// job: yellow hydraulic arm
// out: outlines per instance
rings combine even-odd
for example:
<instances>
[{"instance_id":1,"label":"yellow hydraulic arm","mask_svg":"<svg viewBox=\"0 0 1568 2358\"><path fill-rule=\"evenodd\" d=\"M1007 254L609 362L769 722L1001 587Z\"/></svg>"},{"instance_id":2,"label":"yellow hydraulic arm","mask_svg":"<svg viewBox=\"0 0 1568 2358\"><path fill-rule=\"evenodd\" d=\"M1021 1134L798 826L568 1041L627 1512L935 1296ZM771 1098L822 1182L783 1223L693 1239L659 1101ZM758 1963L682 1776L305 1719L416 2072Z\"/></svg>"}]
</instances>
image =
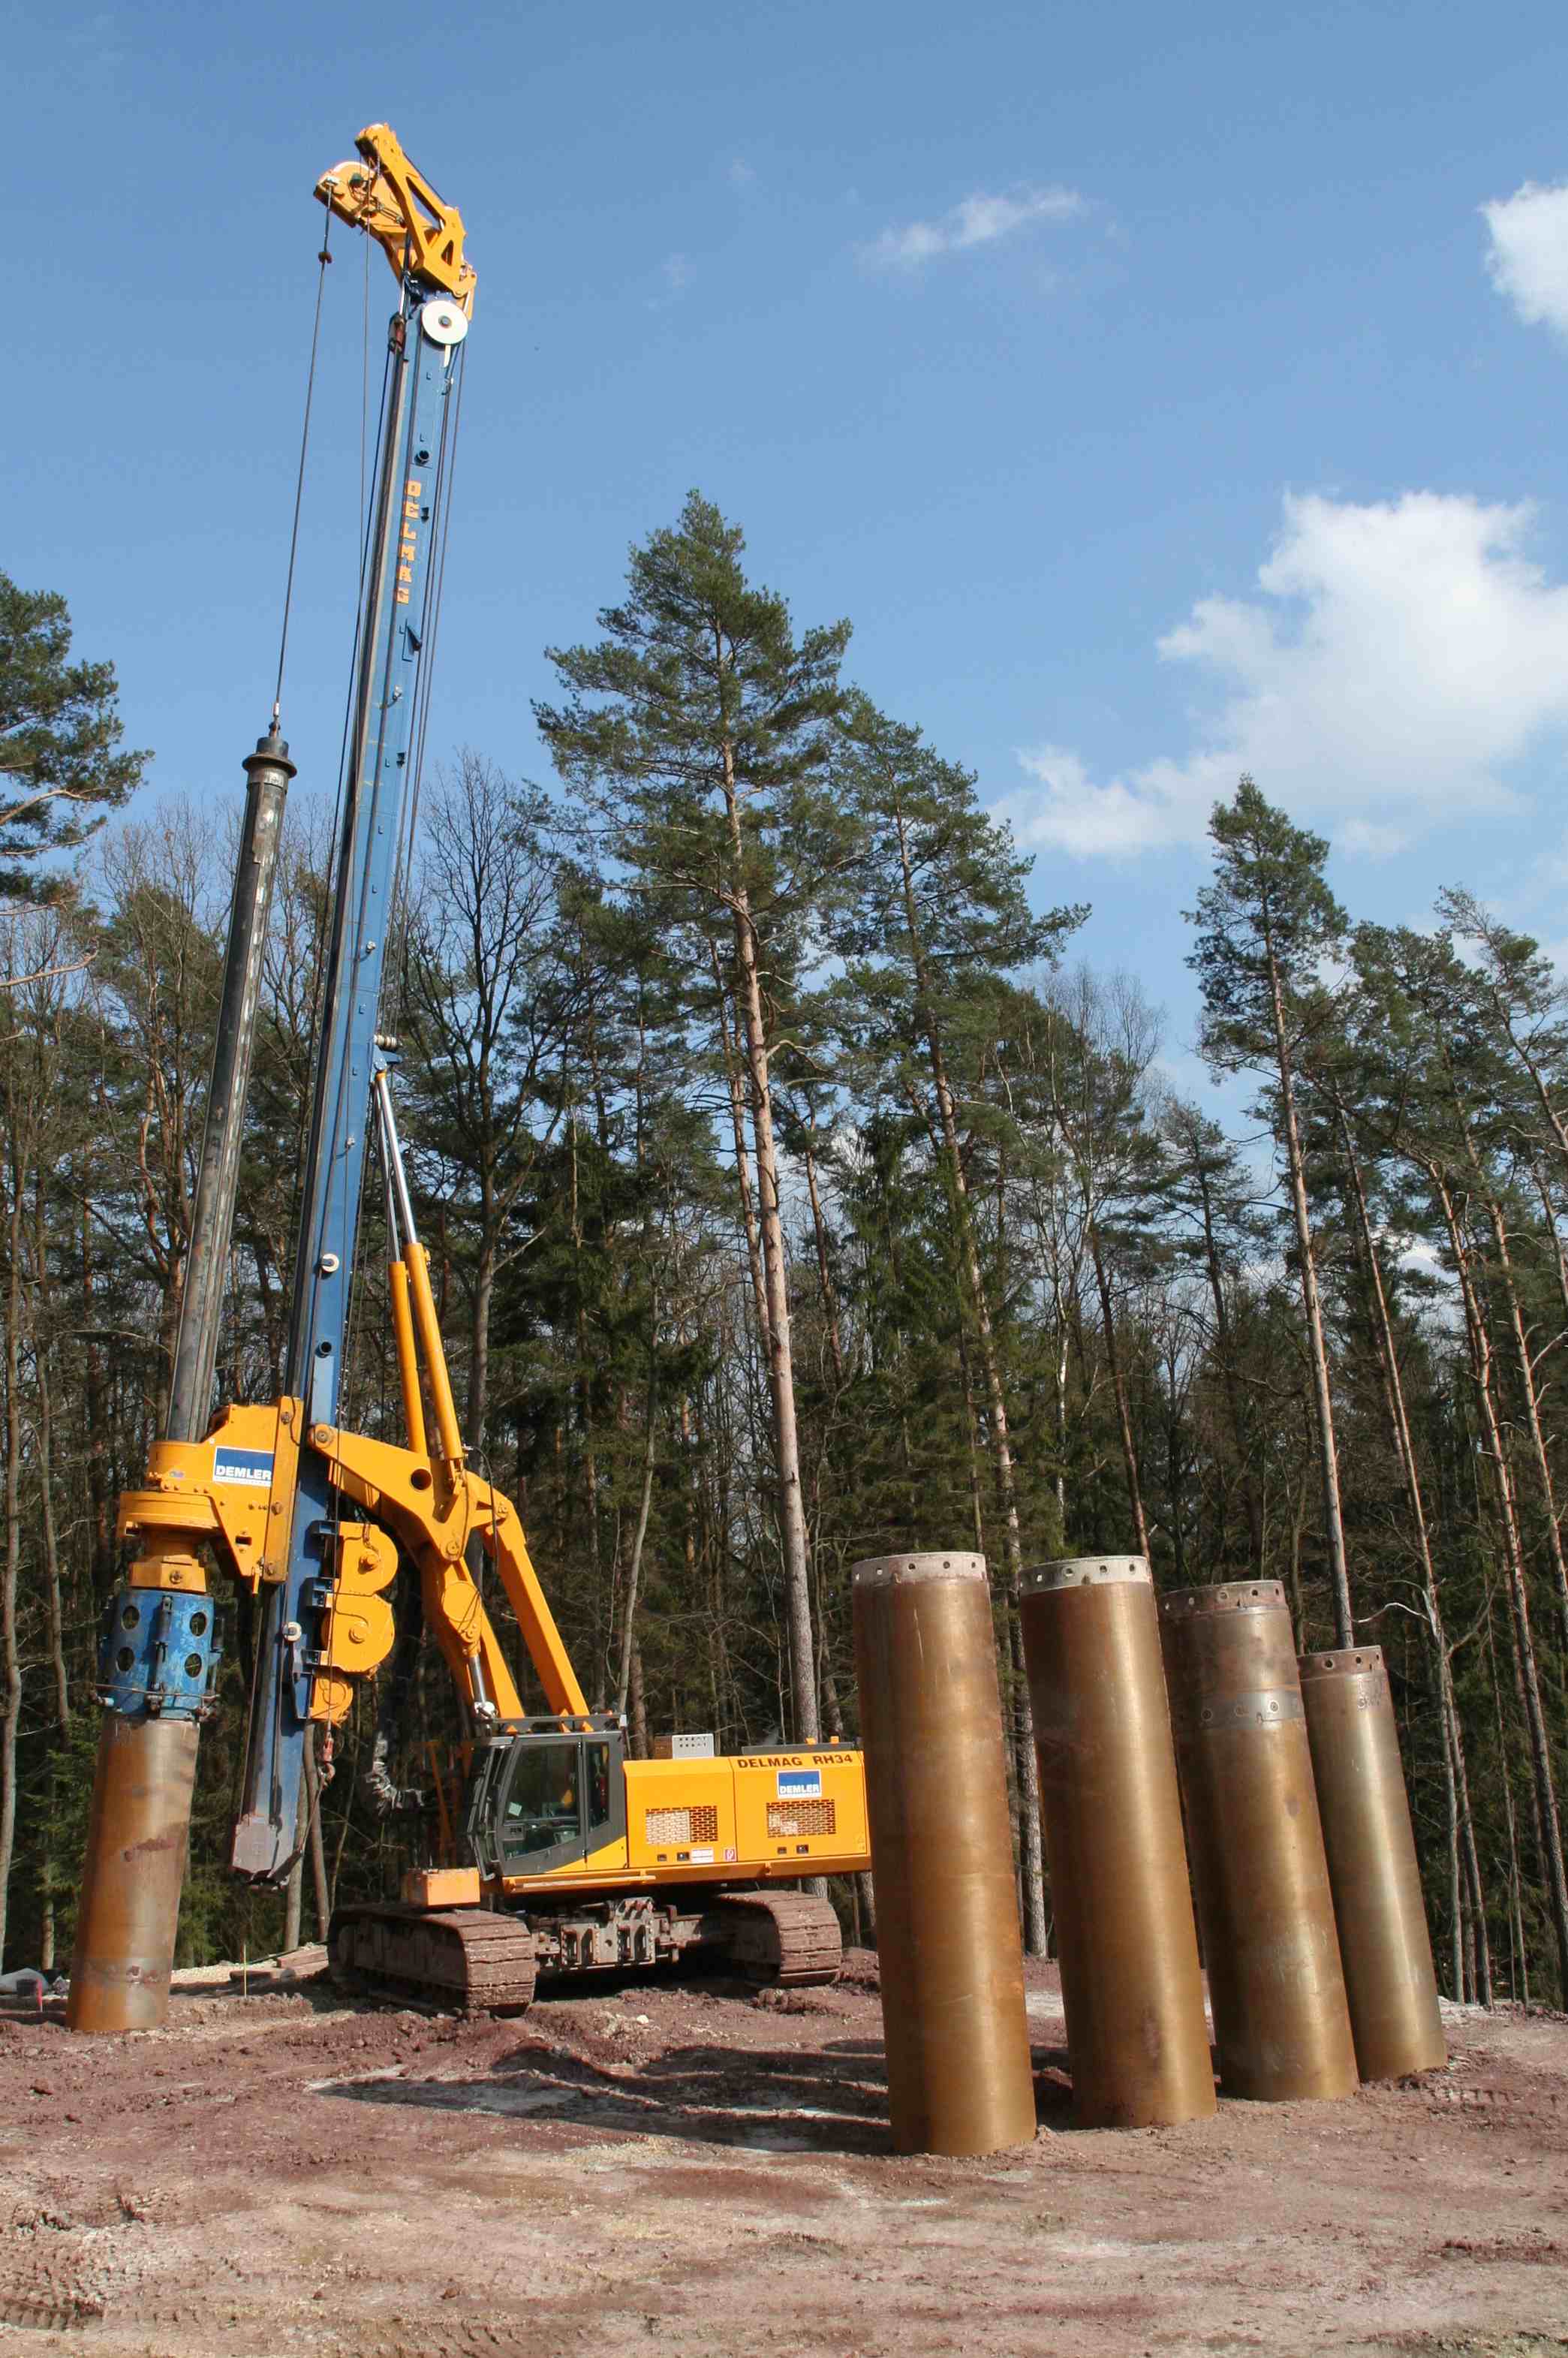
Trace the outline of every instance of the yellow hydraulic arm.
<instances>
[{"instance_id":1,"label":"yellow hydraulic arm","mask_svg":"<svg viewBox=\"0 0 1568 2358\"><path fill-rule=\"evenodd\" d=\"M443 201L406 154L393 130L383 123L364 128L354 141L362 162L347 159L321 175L314 194L334 215L379 242L400 282L406 270L453 295L466 314L471 314L476 274L464 258L464 226L460 211Z\"/></svg>"},{"instance_id":2,"label":"yellow hydraulic arm","mask_svg":"<svg viewBox=\"0 0 1568 2358\"><path fill-rule=\"evenodd\" d=\"M399 1546L419 1570L425 1617L467 1706L480 1718L520 1719L525 1707L466 1559L473 1538L496 1569L551 1714L586 1720L589 1709L532 1563L518 1514L511 1499L469 1470L430 1282L428 1255L416 1235L384 1066L373 1086L385 1164L394 1251L388 1278L407 1445L403 1446L329 1426L305 1424L301 1403L294 1400L225 1408L202 1442L156 1444L146 1488L122 1498L118 1531L140 1537L145 1562L131 1568L133 1585L154 1571L163 1585L200 1590L206 1582L192 1549L206 1538L232 1574L256 1588L283 1576L301 1448L326 1458L335 1489L368 1520L339 1522L328 1567L331 1585L310 1693L309 1718L334 1725L351 1708L354 1681L376 1671L392 1651L396 1631L386 1593L395 1577ZM243 1474L247 1461L271 1466L270 1487L257 1488Z\"/></svg>"}]
</instances>

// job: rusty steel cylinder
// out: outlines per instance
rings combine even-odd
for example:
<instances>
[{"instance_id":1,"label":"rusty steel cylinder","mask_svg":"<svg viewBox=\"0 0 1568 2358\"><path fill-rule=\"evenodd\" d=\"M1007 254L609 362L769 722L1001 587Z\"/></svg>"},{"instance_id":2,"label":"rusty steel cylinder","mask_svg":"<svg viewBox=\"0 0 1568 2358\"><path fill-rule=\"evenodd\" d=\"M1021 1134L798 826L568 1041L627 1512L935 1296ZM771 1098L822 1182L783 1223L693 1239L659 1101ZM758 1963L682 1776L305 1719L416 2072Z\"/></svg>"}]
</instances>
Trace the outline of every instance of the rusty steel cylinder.
<instances>
[{"instance_id":1,"label":"rusty steel cylinder","mask_svg":"<svg viewBox=\"0 0 1568 2358\"><path fill-rule=\"evenodd\" d=\"M853 1571L854 1634L867 1781L891 2120L895 2150L955 2156L978 2154L1033 2142L1035 2112L990 1595L984 1557L968 1553L914 1553L860 1562Z\"/></svg>"},{"instance_id":2,"label":"rusty steel cylinder","mask_svg":"<svg viewBox=\"0 0 1568 2358\"><path fill-rule=\"evenodd\" d=\"M1281 1583L1259 1580L1173 1593L1161 1599L1162 1638L1223 2094L1263 2100L1341 2097L1355 2091L1357 2074L1290 1617Z\"/></svg>"},{"instance_id":3,"label":"rusty steel cylinder","mask_svg":"<svg viewBox=\"0 0 1568 2358\"><path fill-rule=\"evenodd\" d=\"M1363 2081L1386 2080L1441 2067L1447 2059L1431 1946L1387 1671L1380 1647L1366 1646L1301 1656L1299 1671L1357 2058Z\"/></svg>"},{"instance_id":4,"label":"rusty steel cylinder","mask_svg":"<svg viewBox=\"0 0 1568 2358\"><path fill-rule=\"evenodd\" d=\"M1039 1768L1042 1820L1054 1902L1076 2121L1085 2127L1173 2125L1214 2114L1216 2097L1152 1581L1145 1558L1078 1558L1025 1569L1022 1579L1022 1623Z\"/></svg>"},{"instance_id":5,"label":"rusty steel cylinder","mask_svg":"<svg viewBox=\"0 0 1568 2358\"><path fill-rule=\"evenodd\" d=\"M194 1717L134 1718L108 1714L103 1725L89 1820L88 1840L67 2006L67 2024L74 2031L104 2033L159 2028L167 2017L179 1898L186 1864L200 1729Z\"/></svg>"}]
</instances>

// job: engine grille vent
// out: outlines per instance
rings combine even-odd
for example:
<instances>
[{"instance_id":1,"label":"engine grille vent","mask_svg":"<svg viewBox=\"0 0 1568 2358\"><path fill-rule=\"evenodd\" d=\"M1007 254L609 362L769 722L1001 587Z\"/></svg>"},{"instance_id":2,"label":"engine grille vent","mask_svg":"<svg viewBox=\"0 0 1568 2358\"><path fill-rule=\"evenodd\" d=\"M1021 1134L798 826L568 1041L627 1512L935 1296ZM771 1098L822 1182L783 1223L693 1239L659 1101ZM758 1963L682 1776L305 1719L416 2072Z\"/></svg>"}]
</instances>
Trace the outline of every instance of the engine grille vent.
<instances>
[{"instance_id":1,"label":"engine grille vent","mask_svg":"<svg viewBox=\"0 0 1568 2358\"><path fill-rule=\"evenodd\" d=\"M649 1809L645 1814L645 1841L654 1845L711 1844L718 1840L718 1809L708 1804L684 1808Z\"/></svg>"},{"instance_id":2,"label":"engine grille vent","mask_svg":"<svg viewBox=\"0 0 1568 2358\"><path fill-rule=\"evenodd\" d=\"M771 1837L805 1836L834 1833L836 1830L835 1802L830 1799L773 1802L767 1808L767 1831Z\"/></svg>"}]
</instances>

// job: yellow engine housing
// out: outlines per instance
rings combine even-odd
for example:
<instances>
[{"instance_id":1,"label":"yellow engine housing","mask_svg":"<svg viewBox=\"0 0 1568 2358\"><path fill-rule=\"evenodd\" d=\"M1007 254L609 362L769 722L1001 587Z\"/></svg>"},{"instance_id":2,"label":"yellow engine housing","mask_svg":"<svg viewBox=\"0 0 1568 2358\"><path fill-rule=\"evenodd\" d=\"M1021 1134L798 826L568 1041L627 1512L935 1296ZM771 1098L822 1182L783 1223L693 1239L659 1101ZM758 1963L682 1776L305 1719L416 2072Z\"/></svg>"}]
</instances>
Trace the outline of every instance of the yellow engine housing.
<instances>
[{"instance_id":1,"label":"yellow engine housing","mask_svg":"<svg viewBox=\"0 0 1568 2358\"><path fill-rule=\"evenodd\" d=\"M624 1762L626 1833L583 1858L535 1876L503 1876L491 1889L509 1898L566 1887L612 1890L692 1884L779 1880L865 1872L871 1866L863 1759L860 1750L835 1746L800 1751Z\"/></svg>"}]
</instances>

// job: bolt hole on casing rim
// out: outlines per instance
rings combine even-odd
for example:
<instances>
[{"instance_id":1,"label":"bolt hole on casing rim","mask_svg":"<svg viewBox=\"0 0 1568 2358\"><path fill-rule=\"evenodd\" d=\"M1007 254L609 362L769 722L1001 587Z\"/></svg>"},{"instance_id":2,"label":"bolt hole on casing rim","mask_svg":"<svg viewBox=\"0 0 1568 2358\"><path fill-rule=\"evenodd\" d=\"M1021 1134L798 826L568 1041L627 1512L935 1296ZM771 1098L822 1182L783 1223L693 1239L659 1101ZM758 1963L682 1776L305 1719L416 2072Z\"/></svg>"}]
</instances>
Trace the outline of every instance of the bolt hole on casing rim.
<instances>
[{"instance_id":1,"label":"bolt hole on casing rim","mask_svg":"<svg viewBox=\"0 0 1568 2358\"><path fill-rule=\"evenodd\" d=\"M1281 1583L1260 1581L1171 1593L1161 1598L1162 1642L1223 2094L1263 2101L1341 2097L1354 2092L1358 2077L1291 1619Z\"/></svg>"},{"instance_id":2,"label":"bolt hole on casing rim","mask_svg":"<svg viewBox=\"0 0 1568 2358\"><path fill-rule=\"evenodd\" d=\"M857 1563L852 1583L856 1663L861 1711L892 2141L899 2153L979 2154L1033 2142L1036 2122L989 1583L983 1555L957 1552L904 1552Z\"/></svg>"},{"instance_id":3,"label":"bolt hole on casing rim","mask_svg":"<svg viewBox=\"0 0 1568 2358\"><path fill-rule=\"evenodd\" d=\"M1447 2052L1390 1683L1381 1648L1363 1646L1303 1655L1300 1665L1303 1698L1358 2069L1367 2082L1400 2078L1443 2067Z\"/></svg>"},{"instance_id":4,"label":"bolt hole on casing rim","mask_svg":"<svg viewBox=\"0 0 1568 2358\"><path fill-rule=\"evenodd\" d=\"M1021 1582L1022 1634L1038 1762L1043 1833L1054 1898L1076 2122L1084 2128L1169 2125L1213 2115L1217 2104L1153 1587L1146 1559L1098 1557L1065 1560L1025 1568Z\"/></svg>"}]
</instances>

